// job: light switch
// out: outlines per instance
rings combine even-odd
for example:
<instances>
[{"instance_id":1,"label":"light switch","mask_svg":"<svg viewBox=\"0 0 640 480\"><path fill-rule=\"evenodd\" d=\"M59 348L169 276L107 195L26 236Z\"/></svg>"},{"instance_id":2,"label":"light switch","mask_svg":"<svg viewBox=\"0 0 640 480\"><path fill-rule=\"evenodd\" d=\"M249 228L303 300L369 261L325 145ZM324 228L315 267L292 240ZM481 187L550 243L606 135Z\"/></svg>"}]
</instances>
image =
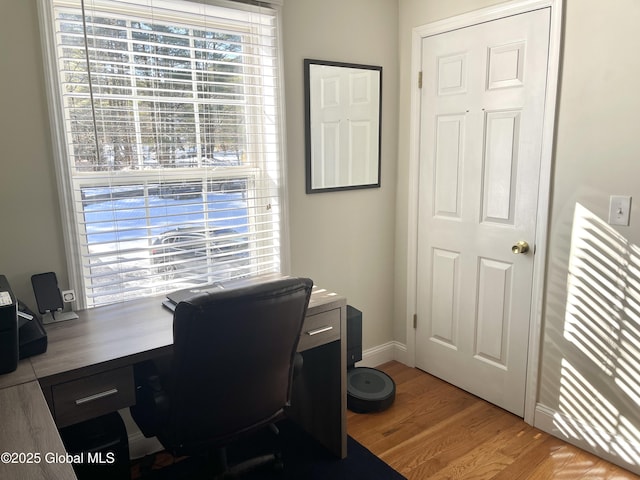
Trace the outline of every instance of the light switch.
<instances>
[{"instance_id":1,"label":"light switch","mask_svg":"<svg viewBox=\"0 0 640 480\"><path fill-rule=\"evenodd\" d=\"M608 223L611 225L618 225L629 226L630 219L631 196L613 195L610 198L609 216Z\"/></svg>"}]
</instances>

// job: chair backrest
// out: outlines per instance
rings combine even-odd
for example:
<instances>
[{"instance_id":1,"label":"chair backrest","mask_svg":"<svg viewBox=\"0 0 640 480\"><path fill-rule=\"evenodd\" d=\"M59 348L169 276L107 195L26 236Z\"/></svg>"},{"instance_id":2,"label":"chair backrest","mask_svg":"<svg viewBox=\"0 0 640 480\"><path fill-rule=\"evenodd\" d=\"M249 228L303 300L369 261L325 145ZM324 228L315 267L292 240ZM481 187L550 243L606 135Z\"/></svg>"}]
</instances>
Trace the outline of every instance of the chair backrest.
<instances>
[{"instance_id":1,"label":"chair backrest","mask_svg":"<svg viewBox=\"0 0 640 480\"><path fill-rule=\"evenodd\" d=\"M313 284L309 278L285 278L247 287L200 294L178 304L174 314L174 350L168 391L170 408L168 430L169 436L183 448L196 447L200 445L223 445L237 436L266 424L280 416L290 400L294 359Z\"/></svg>"}]
</instances>

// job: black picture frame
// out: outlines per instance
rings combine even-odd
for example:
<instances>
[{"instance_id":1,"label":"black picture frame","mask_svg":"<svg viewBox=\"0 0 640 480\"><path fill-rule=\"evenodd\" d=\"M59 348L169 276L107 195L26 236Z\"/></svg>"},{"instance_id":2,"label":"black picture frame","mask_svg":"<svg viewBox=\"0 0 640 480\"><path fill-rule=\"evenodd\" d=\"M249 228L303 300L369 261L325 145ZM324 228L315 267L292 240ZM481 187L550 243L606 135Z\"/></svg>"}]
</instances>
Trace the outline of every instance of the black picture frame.
<instances>
[{"instance_id":1,"label":"black picture frame","mask_svg":"<svg viewBox=\"0 0 640 480\"><path fill-rule=\"evenodd\" d=\"M382 66L349 63L312 59L304 59L305 130L306 194L359 189L376 188L381 187L381 146L382 112ZM340 177L341 173L335 170L342 170L346 167L339 163L341 154L338 152L333 173L334 181L320 181L315 177L319 176L317 172L325 167L320 167L315 154L319 148L318 137L322 134L318 130L316 106L319 87L319 80L315 73L321 71L323 75L335 73L339 76L352 74L356 76L365 71L371 72L370 81L365 79L372 86L371 99L377 103L371 107L373 111L368 118L375 125L374 138L367 137L369 145L373 145L373 150L367 159L362 161L363 169L367 171L361 175L367 178L354 181ZM346 140L338 133L338 145L341 152L350 146L343 144ZM346 121L345 126L337 128L349 128L350 119L341 118L340 122ZM341 89L347 88L342 84Z\"/></svg>"}]
</instances>

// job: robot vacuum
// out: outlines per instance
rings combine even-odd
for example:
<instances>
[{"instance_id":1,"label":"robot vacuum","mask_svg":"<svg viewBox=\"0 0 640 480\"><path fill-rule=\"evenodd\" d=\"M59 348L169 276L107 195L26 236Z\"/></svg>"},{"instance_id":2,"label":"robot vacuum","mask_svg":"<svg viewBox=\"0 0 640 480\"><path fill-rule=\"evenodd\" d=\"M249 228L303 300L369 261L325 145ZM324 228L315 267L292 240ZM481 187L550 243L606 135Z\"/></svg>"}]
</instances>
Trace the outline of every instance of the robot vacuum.
<instances>
[{"instance_id":1,"label":"robot vacuum","mask_svg":"<svg viewBox=\"0 0 640 480\"><path fill-rule=\"evenodd\" d=\"M396 385L392 378L385 373L376 369L367 367L355 367L355 362L362 360L362 312L347 304L347 409L357 413L363 413L380 412L390 407L395 399Z\"/></svg>"},{"instance_id":2,"label":"robot vacuum","mask_svg":"<svg viewBox=\"0 0 640 480\"><path fill-rule=\"evenodd\" d=\"M349 410L358 413L366 413L383 411L391 406L394 401L396 388L395 383L389 375L376 369L365 367L356 367L347 371L347 406Z\"/></svg>"}]
</instances>

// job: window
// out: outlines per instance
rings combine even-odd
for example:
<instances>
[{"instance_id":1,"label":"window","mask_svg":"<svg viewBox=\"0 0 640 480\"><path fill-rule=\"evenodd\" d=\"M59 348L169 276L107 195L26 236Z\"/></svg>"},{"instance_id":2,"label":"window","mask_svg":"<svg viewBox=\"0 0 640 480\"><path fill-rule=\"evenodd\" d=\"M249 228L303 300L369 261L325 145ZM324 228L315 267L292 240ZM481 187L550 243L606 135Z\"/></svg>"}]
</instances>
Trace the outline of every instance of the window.
<instances>
[{"instance_id":1,"label":"window","mask_svg":"<svg viewBox=\"0 0 640 480\"><path fill-rule=\"evenodd\" d=\"M83 306L91 307L201 284L282 270L283 172L278 45L278 10L262 1L258 7L226 1L217 6L181 0L49 0L42 12L45 55L50 81L51 106L58 175L72 285L82 293Z\"/></svg>"}]
</instances>

